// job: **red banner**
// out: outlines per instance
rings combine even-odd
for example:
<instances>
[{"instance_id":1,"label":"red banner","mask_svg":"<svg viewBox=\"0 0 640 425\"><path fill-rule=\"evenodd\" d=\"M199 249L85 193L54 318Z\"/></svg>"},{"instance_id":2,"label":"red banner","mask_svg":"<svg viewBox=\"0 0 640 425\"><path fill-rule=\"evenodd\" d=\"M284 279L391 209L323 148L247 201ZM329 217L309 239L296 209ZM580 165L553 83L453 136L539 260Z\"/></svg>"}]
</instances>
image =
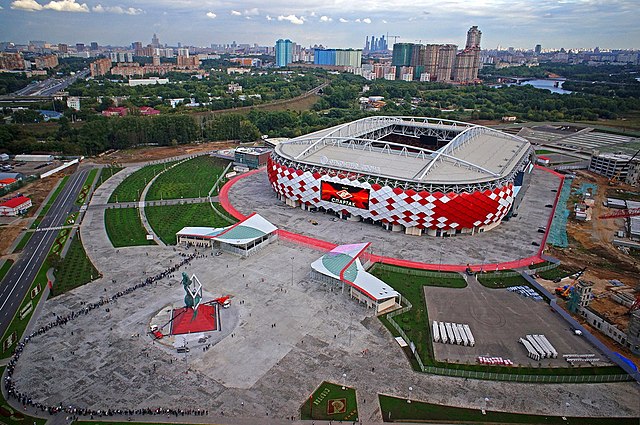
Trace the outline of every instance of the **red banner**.
<instances>
[{"instance_id":1,"label":"red banner","mask_svg":"<svg viewBox=\"0 0 640 425\"><path fill-rule=\"evenodd\" d=\"M369 210L369 189L327 181L321 181L321 199L327 201L337 204L347 206Z\"/></svg>"}]
</instances>

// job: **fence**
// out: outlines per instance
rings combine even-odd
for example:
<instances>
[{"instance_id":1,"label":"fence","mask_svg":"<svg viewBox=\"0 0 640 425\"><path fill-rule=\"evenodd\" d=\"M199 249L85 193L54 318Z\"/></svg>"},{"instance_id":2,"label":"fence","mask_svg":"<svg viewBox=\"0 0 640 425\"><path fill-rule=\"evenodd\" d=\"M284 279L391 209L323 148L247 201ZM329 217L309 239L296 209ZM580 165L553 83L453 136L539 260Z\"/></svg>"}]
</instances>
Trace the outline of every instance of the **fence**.
<instances>
[{"instance_id":1,"label":"fence","mask_svg":"<svg viewBox=\"0 0 640 425\"><path fill-rule=\"evenodd\" d=\"M444 272L427 270L417 269L410 269L382 263L376 263L376 267L384 271L403 273L410 276L414 276L433 277L447 279L456 278L460 277L460 274L455 272Z\"/></svg>"}]
</instances>

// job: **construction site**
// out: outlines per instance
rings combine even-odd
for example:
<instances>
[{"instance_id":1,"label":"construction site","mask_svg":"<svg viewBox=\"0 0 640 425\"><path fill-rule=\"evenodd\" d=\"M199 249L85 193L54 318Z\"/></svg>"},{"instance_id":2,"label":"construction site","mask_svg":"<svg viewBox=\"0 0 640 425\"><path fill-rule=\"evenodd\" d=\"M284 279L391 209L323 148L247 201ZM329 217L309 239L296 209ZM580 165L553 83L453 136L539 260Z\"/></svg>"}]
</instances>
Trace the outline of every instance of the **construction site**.
<instances>
[{"instance_id":1,"label":"construction site","mask_svg":"<svg viewBox=\"0 0 640 425\"><path fill-rule=\"evenodd\" d=\"M545 165L565 175L563 190L566 196L560 199L545 253L561 260L561 266L553 273L540 276L538 281L566 303L565 308L613 350L618 351L640 365L640 359L630 351L626 339L633 314L640 315L640 246L637 229L640 218L640 187L629 178L635 170L640 154L640 141L632 137L601 133L591 128L579 128L567 126L542 126L520 129L517 133L536 145L538 157L549 161ZM593 168L598 155L623 158L617 167L603 170ZM555 227L556 222L567 224Z\"/></svg>"}]
</instances>

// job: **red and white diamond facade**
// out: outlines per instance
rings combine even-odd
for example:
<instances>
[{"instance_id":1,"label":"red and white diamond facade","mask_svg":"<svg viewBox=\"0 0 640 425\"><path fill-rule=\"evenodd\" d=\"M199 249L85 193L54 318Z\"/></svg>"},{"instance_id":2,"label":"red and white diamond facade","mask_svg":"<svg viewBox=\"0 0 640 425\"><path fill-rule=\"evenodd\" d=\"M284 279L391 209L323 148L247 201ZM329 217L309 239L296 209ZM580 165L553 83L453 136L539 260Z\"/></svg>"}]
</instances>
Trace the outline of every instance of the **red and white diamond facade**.
<instances>
[{"instance_id":1,"label":"red and white diamond facade","mask_svg":"<svg viewBox=\"0 0 640 425\"><path fill-rule=\"evenodd\" d=\"M344 218L377 222L390 229L416 235L425 233L437 235L480 232L495 227L511 209L523 182L523 175L531 171L531 145L524 139L484 127L458 122L425 118L385 117L370 117L293 139L278 145L268 161L268 178L277 195L290 206L331 211ZM384 140L383 139L409 137L414 140L424 136L438 141L439 149L433 150Z\"/></svg>"}]
</instances>

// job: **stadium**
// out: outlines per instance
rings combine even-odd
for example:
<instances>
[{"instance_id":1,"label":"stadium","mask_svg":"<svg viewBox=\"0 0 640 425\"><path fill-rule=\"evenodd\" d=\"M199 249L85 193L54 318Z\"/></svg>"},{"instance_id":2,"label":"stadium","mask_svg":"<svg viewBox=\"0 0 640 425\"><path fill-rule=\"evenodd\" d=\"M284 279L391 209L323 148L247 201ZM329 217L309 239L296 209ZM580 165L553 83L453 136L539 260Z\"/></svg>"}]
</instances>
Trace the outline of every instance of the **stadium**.
<instances>
[{"instance_id":1,"label":"stadium","mask_svg":"<svg viewBox=\"0 0 640 425\"><path fill-rule=\"evenodd\" d=\"M279 199L292 207L332 213L343 219L378 224L389 230L414 235L448 236L480 233L491 229L515 214L528 185L533 167L534 152L528 140L479 125L433 118L376 116L365 118L295 138L278 144L268 160L268 179Z\"/></svg>"}]
</instances>

